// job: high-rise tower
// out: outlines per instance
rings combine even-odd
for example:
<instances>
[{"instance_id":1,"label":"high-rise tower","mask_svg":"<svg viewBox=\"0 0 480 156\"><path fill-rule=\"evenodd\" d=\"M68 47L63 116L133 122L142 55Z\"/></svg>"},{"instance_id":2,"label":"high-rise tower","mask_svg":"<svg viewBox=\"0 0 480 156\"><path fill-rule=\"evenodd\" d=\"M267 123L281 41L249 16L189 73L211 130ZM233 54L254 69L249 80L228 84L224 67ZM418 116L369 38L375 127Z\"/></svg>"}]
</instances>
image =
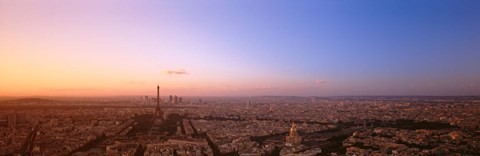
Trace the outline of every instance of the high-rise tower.
<instances>
[{"instance_id":1,"label":"high-rise tower","mask_svg":"<svg viewBox=\"0 0 480 156\"><path fill-rule=\"evenodd\" d=\"M172 101L173 104L178 104L178 97L175 95L173 99L173 103Z\"/></svg>"},{"instance_id":2,"label":"high-rise tower","mask_svg":"<svg viewBox=\"0 0 480 156\"><path fill-rule=\"evenodd\" d=\"M160 108L160 103L159 88L160 88L158 84L157 87L157 103L155 111L155 116L158 117L163 118L163 113L161 109Z\"/></svg>"}]
</instances>

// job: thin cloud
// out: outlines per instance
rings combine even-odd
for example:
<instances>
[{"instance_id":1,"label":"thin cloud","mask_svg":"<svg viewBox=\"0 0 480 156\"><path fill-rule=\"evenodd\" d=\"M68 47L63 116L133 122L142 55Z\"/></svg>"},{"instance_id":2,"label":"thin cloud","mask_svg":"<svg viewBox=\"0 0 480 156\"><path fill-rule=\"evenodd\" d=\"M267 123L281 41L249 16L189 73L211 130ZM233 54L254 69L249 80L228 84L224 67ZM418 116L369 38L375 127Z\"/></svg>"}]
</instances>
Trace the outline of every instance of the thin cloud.
<instances>
[{"instance_id":1,"label":"thin cloud","mask_svg":"<svg viewBox=\"0 0 480 156\"><path fill-rule=\"evenodd\" d=\"M329 81L323 80L316 80L312 82L316 85L322 85L327 83Z\"/></svg>"},{"instance_id":2,"label":"thin cloud","mask_svg":"<svg viewBox=\"0 0 480 156\"><path fill-rule=\"evenodd\" d=\"M185 71L187 70L182 69L178 69L176 70L166 70L165 69L164 74L169 75L188 75L189 73Z\"/></svg>"},{"instance_id":3,"label":"thin cloud","mask_svg":"<svg viewBox=\"0 0 480 156\"><path fill-rule=\"evenodd\" d=\"M459 86L464 88L467 87L473 88L476 87L476 84L474 83L464 83Z\"/></svg>"},{"instance_id":4,"label":"thin cloud","mask_svg":"<svg viewBox=\"0 0 480 156\"><path fill-rule=\"evenodd\" d=\"M45 90L52 91L63 91L61 92L66 91L97 91L100 89L94 88L44 88Z\"/></svg>"},{"instance_id":5,"label":"thin cloud","mask_svg":"<svg viewBox=\"0 0 480 156\"><path fill-rule=\"evenodd\" d=\"M124 82L125 84L132 85L142 85L146 83L146 81L137 81L134 80L130 81Z\"/></svg>"},{"instance_id":6,"label":"thin cloud","mask_svg":"<svg viewBox=\"0 0 480 156\"><path fill-rule=\"evenodd\" d=\"M280 89L278 87L266 86L257 86L259 87L255 87L254 89L261 90L273 90Z\"/></svg>"}]
</instances>

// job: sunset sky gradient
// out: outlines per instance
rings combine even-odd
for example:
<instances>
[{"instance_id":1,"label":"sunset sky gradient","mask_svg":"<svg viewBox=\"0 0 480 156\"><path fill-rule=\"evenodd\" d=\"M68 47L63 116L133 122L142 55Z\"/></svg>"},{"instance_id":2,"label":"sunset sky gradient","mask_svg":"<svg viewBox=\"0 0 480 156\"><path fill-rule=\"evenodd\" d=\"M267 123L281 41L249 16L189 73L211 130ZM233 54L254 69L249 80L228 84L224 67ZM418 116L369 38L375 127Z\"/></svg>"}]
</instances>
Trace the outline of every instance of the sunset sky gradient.
<instances>
[{"instance_id":1,"label":"sunset sky gradient","mask_svg":"<svg viewBox=\"0 0 480 156\"><path fill-rule=\"evenodd\" d=\"M238 0L166 1L150 0L0 0L0 96L99 96L122 95L155 95L156 84L161 84L161 95L174 94L185 96L242 96L275 95L325 96L354 95L480 95L480 1L472 0L368 0L345 1L341 0L278 0L272 1Z\"/></svg>"}]
</instances>

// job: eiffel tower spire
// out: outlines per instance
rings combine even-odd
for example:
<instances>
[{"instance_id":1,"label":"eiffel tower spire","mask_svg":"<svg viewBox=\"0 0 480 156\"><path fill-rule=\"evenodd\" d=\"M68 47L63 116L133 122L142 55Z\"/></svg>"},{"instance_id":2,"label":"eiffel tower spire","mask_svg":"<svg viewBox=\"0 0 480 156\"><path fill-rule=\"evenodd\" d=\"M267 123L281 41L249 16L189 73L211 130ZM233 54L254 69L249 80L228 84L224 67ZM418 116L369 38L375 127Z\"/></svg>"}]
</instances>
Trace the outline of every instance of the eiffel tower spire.
<instances>
[{"instance_id":1,"label":"eiffel tower spire","mask_svg":"<svg viewBox=\"0 0 480 156\"><path fill-rule=\"evenodd\" d=\"M158 84L157 87L157 103L155 111L155 117L158 117L163 118L163 113L161 109L160 108L160 101L159 90L160 88Z\"/></svg>"}]
</instances>

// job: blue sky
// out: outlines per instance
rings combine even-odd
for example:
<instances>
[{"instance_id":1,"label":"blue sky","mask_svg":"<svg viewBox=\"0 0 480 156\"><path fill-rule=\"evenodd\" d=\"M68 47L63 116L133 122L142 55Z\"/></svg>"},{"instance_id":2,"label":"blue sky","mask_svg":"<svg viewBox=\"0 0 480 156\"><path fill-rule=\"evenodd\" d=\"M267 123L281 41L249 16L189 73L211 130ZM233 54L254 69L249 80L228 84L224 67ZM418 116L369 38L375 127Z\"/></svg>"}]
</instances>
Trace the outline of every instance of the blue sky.
<instances>
[{"instance_id":1,"label":"blue sky","mask_svg":"<svg viewBox=\"0 0 480 156\"><path fill-rule=\"evenodd\" d=\"M31 78L13 71L24 70L34 70L61 78L63 83L55 83L56 77L43 76L46 85L38 86L32 91L20 94L18 90L4 90L5 95L39 94L44 95L59 94L51 90L60 90L67 95L73 94L96 95L108 91L114 94L148 94L153 84L160 83L166 91L189 95L311 95L324 96L347 95L480 95L480 85L480 1L413 0L395 1L391 0L351 1L336 0L316 1L250 1L246 0L226 1L209 1L72 1L66 2L54 1L36 2L14 1L2 1L1 39L0 48L11 59L4 64L4 72L11 76L1 81L9 87L23 89ZM64 71L68 68L58 68L63 64L68 64L76 70L74 75ZM186 74L168 74L164 71L185 71ZM53 60L49 63L43 63L38 57ZM124 82L140 82L132 86ZM18 66L27 61L29 66ZM90 77L83 80L77 77Z\"/></svg>"}]
</instances>

